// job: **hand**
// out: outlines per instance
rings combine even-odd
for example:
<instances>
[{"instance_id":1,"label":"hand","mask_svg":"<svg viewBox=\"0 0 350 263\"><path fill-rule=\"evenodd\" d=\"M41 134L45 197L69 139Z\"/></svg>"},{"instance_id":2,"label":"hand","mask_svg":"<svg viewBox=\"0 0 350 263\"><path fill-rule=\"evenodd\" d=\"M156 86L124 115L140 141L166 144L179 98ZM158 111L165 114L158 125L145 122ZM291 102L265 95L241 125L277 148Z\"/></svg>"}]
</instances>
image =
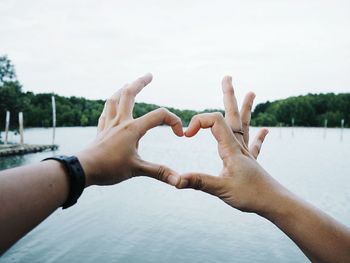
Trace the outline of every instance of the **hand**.
<instances>
[{"instance_id":1,"label":"hand","mask_svg":"<svg viewBox=\"0 0 350 263\"><path fill-rule=\"evenodd\" d=\"M248 149L249 137L249 125L251 113L251 109L255 94L250 92L246 96L240 113L238 110L237 103L234 93L231 77L225 77L222 82L222 87L224 96L225 118L219 113L210 113L200 114L193 117L184 136L190 137L194 136L201 128L210 128L214 136L218 142L219 155L223 161L223 169L219 176L214 176L198 173L190 173L182 175L182 178L188 181L187 185L178 188L192 188L203 191L218 197L231 206L246 212L263 212L265 204L269 201L270 193L278 189L278 183L255 161L258 155L265 137L268 133L268 129L261 129L258 133L254 141Z\"/></svg>"},{"instance_id":2,"label":"hand","mask_svg":"<svg viewBox=\"0 0 350 263\"><path fill-rule=\"evenodd\" d=\"M180 177L176 172L162 165L150 163L141 159L138 153L138 143L142 136L150 129L162 124L168 124L177 136L183 136L182 124L180 118L163 108L155 110L137 119L133 119L132 115L135 97L145 86L151 82L152 78L151 73L139 78L130 84L126 85L106 101L105 107L98 123L98 133L96 138L92 145L77 155L85 171L87 180L86 186L93 185L107 185L119 183L132 177L146 175L170 184L175 185L179 182Z\"/></svg>"}]
</instances>

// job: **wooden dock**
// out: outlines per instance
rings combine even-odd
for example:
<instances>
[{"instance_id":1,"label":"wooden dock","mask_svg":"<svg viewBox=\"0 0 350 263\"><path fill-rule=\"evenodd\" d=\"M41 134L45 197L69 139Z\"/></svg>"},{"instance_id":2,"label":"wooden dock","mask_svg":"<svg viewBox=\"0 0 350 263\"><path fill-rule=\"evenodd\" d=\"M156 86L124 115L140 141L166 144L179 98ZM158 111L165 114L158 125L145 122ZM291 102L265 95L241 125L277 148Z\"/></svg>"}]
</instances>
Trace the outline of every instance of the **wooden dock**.
<instances>
[{"instance_id":1,"label":"wooden dock","mask_svg":"<svg viewBox=\"0 0 350 263\"><path fill-rule=\"evenodd\" d=\"M12 156L15 155L21 155L25 154L32 153L40 152L48 150L54 150L58 149L58 145L43 145L23 144L3 144L5 145L0 145L0 157Z\"/></svg>"}]
</instances>

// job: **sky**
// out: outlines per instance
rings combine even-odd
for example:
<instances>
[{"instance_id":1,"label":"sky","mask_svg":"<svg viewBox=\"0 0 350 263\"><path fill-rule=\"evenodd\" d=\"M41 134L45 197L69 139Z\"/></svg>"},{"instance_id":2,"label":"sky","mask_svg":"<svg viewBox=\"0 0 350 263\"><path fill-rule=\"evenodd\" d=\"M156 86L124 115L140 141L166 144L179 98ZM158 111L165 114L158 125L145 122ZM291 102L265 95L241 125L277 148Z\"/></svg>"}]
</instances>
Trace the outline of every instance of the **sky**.
<instances>
[{"instance_id":1,"label":"sky","mask_svg":"<svg viewBox=\"0 0 350 263\"><path fill-rule=\"evenodd\" d=\"M154 75L154 81L139 94L137 101L186 109L222 108L221 80L224 75L232 75L237 98L240 103L245 93L252 90L257 94L256 103L310 93L331 92L350 92L350 1L279 0L213 1L179 0L175 1L157 0L123 0L55 0L0 0L0 55L8 55L15 65L18 77L25 91L42 92L52 92L66 96L80 96L92 99L105 99L125 84L149 71Z\"/></svg>"}]
</instances>

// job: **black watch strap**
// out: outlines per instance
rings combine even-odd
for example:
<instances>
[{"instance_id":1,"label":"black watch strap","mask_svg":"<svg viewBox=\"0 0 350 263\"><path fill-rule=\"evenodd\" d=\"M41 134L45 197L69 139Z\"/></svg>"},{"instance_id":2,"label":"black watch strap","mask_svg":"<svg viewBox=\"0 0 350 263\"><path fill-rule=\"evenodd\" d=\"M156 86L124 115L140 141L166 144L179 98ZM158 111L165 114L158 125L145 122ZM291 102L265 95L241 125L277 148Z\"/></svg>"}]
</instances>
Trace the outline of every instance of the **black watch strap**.
<instances>
[{"instance_id":1,"label":"black watch strap","mask_svg":"<svg viewBox=\"0 0 350 263\"><path fill-rule=\"evenodd\" d=\"M83 169L77 157L73 156L67 157L69 156L65 156L61 155L60 156L56 156L43 159L42 161L51 160L55 160L63 164L67 173L67 175L69 179L69 193L68 198L64 204L63 204L62 208L65 209L75 204L82 193L85 187L85 174Z\"/></svg>"}]
</instances>

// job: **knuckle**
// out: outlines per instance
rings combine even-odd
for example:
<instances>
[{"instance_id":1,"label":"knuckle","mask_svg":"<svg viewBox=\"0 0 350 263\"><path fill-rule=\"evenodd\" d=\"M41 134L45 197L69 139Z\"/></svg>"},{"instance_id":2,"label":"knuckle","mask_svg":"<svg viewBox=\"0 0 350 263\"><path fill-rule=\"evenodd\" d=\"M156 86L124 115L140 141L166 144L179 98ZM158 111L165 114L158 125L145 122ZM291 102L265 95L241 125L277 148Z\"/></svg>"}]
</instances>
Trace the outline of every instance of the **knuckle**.
<instances>
[{"instance_id":1,"label":"knuckle","mask_svg":"<svg viewBox=\"0 0 350 263\"><path fill-rule=\"evenodd\" d=\"M233 117L237 119L241 118L240 117L240 113L236 110L233 110L232 113Z\"/></svg>"},{"instance_id":2,"label":"knuckle","mask_svg":"<svg viewBox=\"0 0 350 263\"><path fill-rule=\"evenodd\" d=\"M106 105L113 105L117 103L117 100L113 98L110 98L106 100Z\"/></svg>"},{"instance_id":3,"label":"knuckle","mask_svg":"<svg viewBox=\"0 0 350 263\"><path fill-rule=\"evenodd\" d=\"M198 115L194 115L192 118L192 121L195 122L199 120L199 116Z\"/></svg>"},{"instance_id":4,"label":"knuckle","mask_svg":"<svg viewBox=\"0 0 350 263\"><path fill-rule=\"evenodd\" d=\"M193 189L198 190L202 190L204 189L204 185L203 180L200 176L195 176L193 182Z\"/></svg>"},{"instance_id":5,"label":"knuckle","mask_svg":"<svg viewBox=\"0 0 350 263\"><path fill-rule=\"evenodd\" d=\"M111 126L118 126L122 121L120 117L121 116L116 116L111 122Z\"/></svg>"},{"instance_id":6,"label":"knuckle","mask_svg":"<svg viewBox=\"0 0 350 263\"><path fill-rule=\"evenodd\" d=\"M157 171L156 178L157 179L161 181L166 181L168 172L169 169L166 167L162 165L160 165Z\"/></svg>"},{"instance_id":7,"label":"knuckle","mask_svg":"<svg viewBox=\"0 0 350 263\"><path fill-rule=\"evenodd\" d=\"M124 130L134 130L135 126L134 128L134 122L128 122L124 124L123 129Z\"/></svg>"},{"instance_id":8,"label":"knuckle","mask_svg":"<svg viewBox=\"0 0 350 263\"><path fill-rule=\"evenodd\" d=\"M228 85L224 88L226 89L223 89L224 94L229 95L234 95L234 90L232 85Z\"/></svg>"},{"instance_id":9,"label":"knuckle","mask_svg":"<svg viewBox=\"0 0 350 263\"><path fill-rule=\"evenodd\" d=\"M182 119L180 117L176 116L176 122L180 124L182 124Z\"/></svg>"},{"instance_id":10,"label":"knuckle","mask_svg":"<svg viewBox=\"0 0 350 263\"><path fill-rule=\"evenodd\" d=\"M220 121L224 119L223 114L220 112L214 112L213 115L214 119L218 121Z\"/></svg>"},{"instance_id":11,"label":"knuckle","mask_svg":"<svg viewBox=\"0 0 350 263\"><path fill-rule=\"evenodd\" d=\"M131 88L130 87L128 88L124 88L122 91L122 96L128 96L128 97L133 95L133 92Z\"/></svg>"},{"instance_id":12,"label":"knuckle","mask_svg":"<svg viewBox=\"0 0 350 263\"><path fill-rule=\"evenodd\" d=\"M249 127L249 121L244 120L243 122L242 120L242 126L246 129L250 128Z\"/></svg>"},{"instance_id":13,"label":"knuckle","mask_svg":"<svg viewBox=\"0 0 350 263\"><path fill-rule=\"evenodd\" d=\"M119 89L117 93L119 93L119 96L121 96L125 90L126 90L128 86L124 85L123 87Z\"/></svg>"},{"instance_id":14,"label":"knuckle","mask_svg":"<svg viewBox=\"0 0 350 263\"><path fill-rule=\"evenodd\" d=\"M166 108L162 107L161 107L157 109L158 113L163 116L169 113L169 112Z\"/></svg>"}]
</instances>

